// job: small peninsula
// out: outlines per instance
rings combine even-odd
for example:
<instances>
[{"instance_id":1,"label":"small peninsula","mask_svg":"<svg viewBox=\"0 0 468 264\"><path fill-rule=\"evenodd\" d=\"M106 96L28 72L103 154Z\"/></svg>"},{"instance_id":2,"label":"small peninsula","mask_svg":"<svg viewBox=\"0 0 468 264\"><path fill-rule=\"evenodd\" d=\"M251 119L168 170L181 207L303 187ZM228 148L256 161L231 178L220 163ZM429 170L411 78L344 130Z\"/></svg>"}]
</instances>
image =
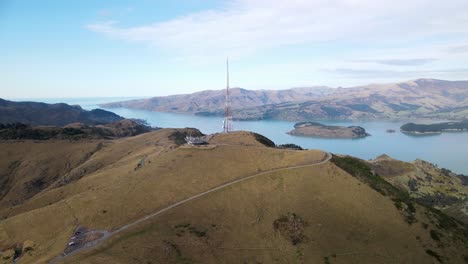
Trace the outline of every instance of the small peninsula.
<instances>
[{"instance_id":1,"label":"small peninsula","mask_svg":"<svg viewBox=\"0 0 468 264\"><path fill-rule=\"evenodd\" d=\"M447 122L431 124L422 124L408 123L401 126L400 129L403 133L418 134L438 134L444 132L449 132L468 131L468 119L460 122Z\"/></svg>"},{"instance_id":2,"label":"small peninsula","mask_svg":"<svg viewBox=\"0 0 468 264\"><path fill-rule=\"evenodd\" d=\"M359 126L351 126L347 127L341 126L334 126L324 125L319 123L313 122L299 122L294 125L294 129L288 132L288 134L298 136L320 137L325 138L360 138L370 136L365 129Z\"/></svg>"}]
</instances>

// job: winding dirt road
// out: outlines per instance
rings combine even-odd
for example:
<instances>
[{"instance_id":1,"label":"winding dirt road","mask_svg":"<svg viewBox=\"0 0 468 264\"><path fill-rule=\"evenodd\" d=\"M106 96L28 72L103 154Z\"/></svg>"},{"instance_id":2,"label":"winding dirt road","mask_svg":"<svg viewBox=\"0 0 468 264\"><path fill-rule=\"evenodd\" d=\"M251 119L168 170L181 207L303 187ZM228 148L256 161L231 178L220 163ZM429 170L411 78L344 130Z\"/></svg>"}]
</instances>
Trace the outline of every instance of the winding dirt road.
<instances>
[{"instance_id":1,"label":"winding dirt road","mask_svg":"<svg viewBox=\"0 0 468 264\"><path fill-rule=\"evenodd\" d=\"M227 187L237 183L245 181L256 177L275 172L282 171L290 170L321 165L327 162L332 158L332 154L328 152L325 152L326 156L323 160L314 163L303 165L282 168L266 171L252 175L239 179L231 181L219 186L198 194L173 204L157 211L153 213L128 224L121 227L111 232L106 233L105 235L98 239L88 243L84 245L80 248L68 254L62 253L64 254L60 255L49 261L49 264L53 264L63 260L70 256L74 255L86 249L95 247L99 245L113 236L137 225L147 220L155 217L169 210L205 195Z\"/></svg>"}]
</instances>

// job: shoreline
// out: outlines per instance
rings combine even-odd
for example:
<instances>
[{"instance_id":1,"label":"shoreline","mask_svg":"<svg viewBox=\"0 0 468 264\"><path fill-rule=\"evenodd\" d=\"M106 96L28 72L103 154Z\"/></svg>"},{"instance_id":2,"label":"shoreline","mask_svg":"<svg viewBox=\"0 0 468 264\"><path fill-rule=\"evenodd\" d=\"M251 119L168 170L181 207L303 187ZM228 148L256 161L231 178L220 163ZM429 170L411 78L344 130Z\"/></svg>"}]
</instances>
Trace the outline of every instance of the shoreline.
<instances>
[{"instance_id":1,"label":"shoreline","mask_svg":"<svg viewBox=\"0 0 468 264\"><path fill-rule=\"evenodd\" d=\"M290 133L295 130L290 131L285 133L292 136L300 137L311 138L329 139L363 139L371 135L369 134L365 136L353 137L347 137L329 136L311 135L302 134Z\"/></svg>"},{"instance_id":2,"label":"shoreline","mask_svg":"<svg viewBox=\"0 0 468 264\"><path fill-rule=\"evenodd\" d=\"M468 132L468 129L444 129L440 131L423 132L415 131L408 131L400 129L400 132L407 134L422 135L434 135L441 134L445 132L452 133L464 132Z\"/></svg>"}]
</instances>

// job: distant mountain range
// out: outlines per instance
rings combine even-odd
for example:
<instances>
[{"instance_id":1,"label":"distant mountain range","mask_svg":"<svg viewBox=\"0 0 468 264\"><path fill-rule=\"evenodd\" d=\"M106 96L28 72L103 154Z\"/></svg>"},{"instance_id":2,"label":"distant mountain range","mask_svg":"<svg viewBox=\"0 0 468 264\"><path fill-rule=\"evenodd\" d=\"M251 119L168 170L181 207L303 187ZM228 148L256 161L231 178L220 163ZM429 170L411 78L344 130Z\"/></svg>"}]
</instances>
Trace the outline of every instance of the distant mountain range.
<instances>
[{"instance_id":1,"label":"distant mountain range","mask_svg":"<svg viewBox=\"0 0 468 264\"><path fill-rule=\"evenodd\" d=\"M153 111L170 112L188 113L209 114L224 111L225 101L225 90L207 90L190 94L165 96L142 99L103 104L101 106L108 108L116 108L120 107L137 109L141 109ZM248 107L254 107L272 104L277 104L287 102L295 102L307 100L315 100L332 93L335 89L327 87L311 87L309 88L294 88L286 90L248 90L240 88L234 88L230 89L231 99L231 104L233 109L242 109Z\"/></svg>"},{"instance_id":2,"label":"distant mountain range","mask_svg":"<svg viewBox=\"0 0 468 264\"><path fill-rule=\"evenodd\" d=\"M96 109L89 111L83 109L79 106L72 106L64 103L50 104L35 102L16 102L0 99L0 124L19 123L35 126L64 126L73 123L82 123L86 125L97 125L110 123L122 120L124 118L111 112L100 109Z\"/></svg>"},{"instance_id":3,"label":"distant mountain range","mask_svg":"<svg viewBox=\"0 0 468 264\"><path fill-rule=\"evenodd\" d=\"M295 121L302 121L322 119L350 120L367 119L404 119L429 118L462 119L468 118L468 81L450 81L430 79L420 79L401 83L383 84L373 84L348 88L334 88L322 86L314 87L293 88L285 90L248 90L240 88L231 89L231 99L234 118L240 120L280 119ZM102 107L109 108L126 108L165 112L171 112L201 115L222 115L224 111L225 99L225 90L208 90L191 94L167 96L103 104Z\"/></svg>"}]
</instances>

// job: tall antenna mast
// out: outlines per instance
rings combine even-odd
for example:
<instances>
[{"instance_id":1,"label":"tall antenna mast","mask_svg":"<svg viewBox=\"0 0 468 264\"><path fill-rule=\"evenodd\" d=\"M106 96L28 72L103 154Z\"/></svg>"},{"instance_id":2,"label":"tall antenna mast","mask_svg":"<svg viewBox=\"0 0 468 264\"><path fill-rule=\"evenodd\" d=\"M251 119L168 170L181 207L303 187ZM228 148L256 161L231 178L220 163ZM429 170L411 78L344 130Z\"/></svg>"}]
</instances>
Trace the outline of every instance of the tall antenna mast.
<instances>
[{"instance_id":1,"label":"tall antenna mast","mask_svg":"<svg viewBox=\"0 0 468 264\"><path fill-rule=\"evenodd\" d=\"M230 100L229 81L229 61L227 57L226 61L227 79L226 78L227 83L226 90L226 95L225 111L223 123L223 129L224 133L228 133L232 131L232 119L231 104Z\"/></svg>"},{"instance_id":2,"label":"tall antenna mast","mask_svg":"<svg viewBox=\"0 0 468 264\"><path fill-rule=\"evenodd\" d=\"M227 85L226 87L228 92L229 86L229 61L227 57L226 61L227 81Z\"/></svg>"}]
</instances>

